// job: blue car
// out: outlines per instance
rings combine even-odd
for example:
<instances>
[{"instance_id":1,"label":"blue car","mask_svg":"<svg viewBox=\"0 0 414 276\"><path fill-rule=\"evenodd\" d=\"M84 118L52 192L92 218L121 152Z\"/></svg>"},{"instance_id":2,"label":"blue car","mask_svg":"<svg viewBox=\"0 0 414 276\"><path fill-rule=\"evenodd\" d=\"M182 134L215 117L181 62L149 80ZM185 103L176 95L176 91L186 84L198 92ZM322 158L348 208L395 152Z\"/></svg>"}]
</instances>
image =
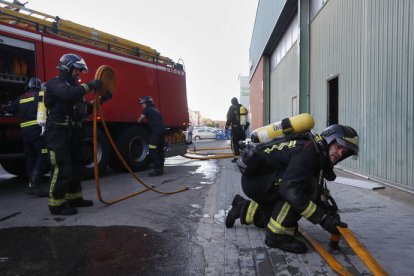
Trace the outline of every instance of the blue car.
<instances>
[{"instance_id":1,"label":"blue car","mask_svg":"<svg viewBox=\"0 0 414 276\"><path fill-rule=\"evenodd\" d=\"M230 139L231 137L231 131L229 128L227 131L219 130L217 130L216 135L216 139L219 140Z\"/></svg>"}]
</instances>

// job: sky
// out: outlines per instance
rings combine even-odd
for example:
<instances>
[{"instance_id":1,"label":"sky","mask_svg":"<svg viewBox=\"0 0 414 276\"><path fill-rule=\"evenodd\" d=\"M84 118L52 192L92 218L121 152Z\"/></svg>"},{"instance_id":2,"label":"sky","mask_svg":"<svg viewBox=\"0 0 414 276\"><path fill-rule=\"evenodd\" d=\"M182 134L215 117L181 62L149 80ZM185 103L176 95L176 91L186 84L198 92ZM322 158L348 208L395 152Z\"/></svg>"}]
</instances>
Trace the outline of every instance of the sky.
<instances>
[{"instance_id":1,"label":"sky","mask_svg":"<svg viewBox=\"0 0 414 276\"><path fill-rule=\"evenodd\" d=\"M150 47L175 61L183 59L186 71L187 95L189 109L200 111L202 116L215 120L224 120L232 97L239 97L239 75L248 76L249 72L249 49L256 12L258 0L126 0L122 1L92 0L28 0L27 8L38 11L119 36Z\"/></svg>"}]
</instances>

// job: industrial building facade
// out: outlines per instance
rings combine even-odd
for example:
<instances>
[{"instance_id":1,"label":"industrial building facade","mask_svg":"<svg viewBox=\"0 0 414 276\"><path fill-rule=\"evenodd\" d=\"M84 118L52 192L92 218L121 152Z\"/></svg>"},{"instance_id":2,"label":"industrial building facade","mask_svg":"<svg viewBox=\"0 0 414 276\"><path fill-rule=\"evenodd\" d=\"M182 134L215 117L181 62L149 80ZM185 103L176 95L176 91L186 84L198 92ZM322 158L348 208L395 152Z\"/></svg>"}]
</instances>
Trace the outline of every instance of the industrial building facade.
<instances>
[{"instance_id":1,"label":"industrial building facade","mask_svg":"<svg viewBox=\"0 0 414 276\"><path fill-rule=\"evenodd\" d=\"M360 138L360 152L358 160L347 160L341 163L341 167L414 192L414 14L414 1L406 0L259 0L250 49L250 104L252 129L304 112L310 113L315 119L315 132L320 133L326 126L336 123L350 125L358 131Z\"/></svg>"}]
</instances>

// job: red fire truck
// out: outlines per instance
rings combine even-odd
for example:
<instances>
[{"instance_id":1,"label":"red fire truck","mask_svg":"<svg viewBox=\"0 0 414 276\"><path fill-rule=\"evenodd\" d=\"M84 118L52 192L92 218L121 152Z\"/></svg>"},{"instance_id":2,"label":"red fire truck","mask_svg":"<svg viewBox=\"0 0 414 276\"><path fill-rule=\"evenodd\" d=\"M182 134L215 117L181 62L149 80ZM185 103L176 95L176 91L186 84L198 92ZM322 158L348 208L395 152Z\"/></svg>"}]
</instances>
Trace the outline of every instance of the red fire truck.
<instances>
[{"instance_id":1,"label":"red fire truck","mask_svg":"<svg viewBox=\"0 0 414 276\"><path fill-rule=\"evenodd\" d=\"M4 170L14 175L25 175L25 158L22 150L19 126L19 120L6 112L4 107L23 93L27 80L32 77L38 77L43 83L58 74L56 67L62 55L68 53L79 54L84 58L89 68L89 72L81 76L86 81L93 79L96 69L102 65L108 65L114 70L116 77L116 89L111 100L105 103L102 108L105 121L118 148L127 162L134 171L143 169L150 163L146 150L149 130L145 124L139 125L136 121L142 110L137 100L144 95L150 95L163 115L167 130L166 140L168 147L166 156L180 155L186 152L185 137L183 133L189 121L186 92L186 76L183 65L161 55L154 49L104 32L26 8L22 5L18 5L0 0L0 147L0 162ZM119 159L114 153L99 121L98 148L99 171L103 172L108 165L115 170L124 170ZM86 175L93 176L93 158L92 117L85 127L85 147Z\"/></svg>"}]
</instances>

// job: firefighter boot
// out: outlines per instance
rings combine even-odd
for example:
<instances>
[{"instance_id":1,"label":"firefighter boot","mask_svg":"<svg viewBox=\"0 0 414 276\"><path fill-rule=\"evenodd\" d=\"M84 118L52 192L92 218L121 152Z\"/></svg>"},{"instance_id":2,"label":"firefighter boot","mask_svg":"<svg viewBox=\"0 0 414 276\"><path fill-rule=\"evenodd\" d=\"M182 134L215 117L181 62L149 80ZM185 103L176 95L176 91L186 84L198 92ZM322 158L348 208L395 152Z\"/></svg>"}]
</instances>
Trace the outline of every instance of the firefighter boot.
<instances>
[{"instance_id":1,"label":"firefighter boot","mask_svg":"<svg viewBox=\"0 0 414 276\"><path fill-rule=\"evenodd\" d=\"M160 169L154 169L154 171L149 173L148 175L149 177L160 176L164 174L164 172L162 168Z\"/></svg>"},{"instance_id":2,"label":"firefighter boot","mask_svg":"<svg viewBox=\"0 0 414 276\"><path fill-rule=\"evenodd\" d=\"M244 198L237 194L234 198L232 203L232 207L228 213L226 219L226 227L229 228L233 227L234 223L235 223L236 219L240 218L241 213L243 205L244 199Z\"/></svg>"},{"instance_id":3,"label":"firefighter boot","mask_svg":"<svg viewBox=\"0 0 414 276\"><path fill-rule=\"evenodd\" d=\"M67 201L69 206L72 207L88 207L93 206L93 201L91 200L86 200L82 198L76 198L78 199L69 200Z\"/></svg>"},{"instance_id":4,"label":"firefighter boot","mask_svg":"<svg viewBox=\"0 0 414 276\"><path fill-rule=\"evenodd\" d=\"M307 248L304 242L298 240L294 237L289 235L274 234L268 230L267 229L266 234L265 244L270 247L274 248L278 248L284 251L299 254L305 253L307 250Z\"/></svg>"},{"instance_id":5,"label":"firefighter boot","mask_svg":"<svg viewBox=\"0 0 414 276\"><path fill-rule=\"evenodd\" d=\"M77 214L77 209L69 206L66 202L60 206L49 206L49 209L51 213L51 215L59 215L68 216Z\"/></svg>"}]
</instances>

